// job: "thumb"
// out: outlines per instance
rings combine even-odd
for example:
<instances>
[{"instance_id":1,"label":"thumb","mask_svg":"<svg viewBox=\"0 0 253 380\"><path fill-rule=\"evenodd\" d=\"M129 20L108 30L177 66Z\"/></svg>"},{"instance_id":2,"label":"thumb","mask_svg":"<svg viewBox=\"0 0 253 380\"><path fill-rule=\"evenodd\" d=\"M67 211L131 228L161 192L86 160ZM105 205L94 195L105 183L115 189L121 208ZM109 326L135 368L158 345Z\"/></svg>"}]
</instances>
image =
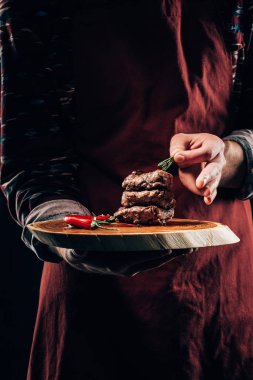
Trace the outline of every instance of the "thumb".
<instances>
[{"instance_id":1,"label":"thumb","mask_svg":"<svg viewBox=\"0 0 253 380\"><path fill-rule=\"evenodd\" d=\"M175 162L178 163L180 163L184 161L185 160L185 156L183 154L185 151L189 149L189 147L191 140L191 135L182 133L180 133L173 136L170 143L170 156L172 156L173 157Z\"/></svg>"}]
</instances>

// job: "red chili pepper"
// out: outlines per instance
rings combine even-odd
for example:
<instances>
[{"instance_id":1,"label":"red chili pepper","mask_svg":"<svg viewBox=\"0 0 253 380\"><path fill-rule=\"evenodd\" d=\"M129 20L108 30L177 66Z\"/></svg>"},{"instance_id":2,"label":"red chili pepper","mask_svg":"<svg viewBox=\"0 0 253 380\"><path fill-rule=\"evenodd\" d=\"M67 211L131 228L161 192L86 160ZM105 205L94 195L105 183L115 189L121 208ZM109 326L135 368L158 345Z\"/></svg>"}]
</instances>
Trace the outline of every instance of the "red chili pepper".
<instances>
[{"instance_id":1,"label":"red chili pepper","mask_svg":"<svg viewBox=\"0 0 253 380\"><path fill-rule=\"evenodd\" d=\"M105 221L103 220L107 220L111 218L111 216L110 214L94 216L95 215L85 215L73 214L69 214L64 217L64 221L66 221L67 222L69 218L75 218L79 220L93 220L94 218L94 217L98 220Z\"/></svg>"},{"instance_id":2,"label":"red chili pepper","mask_svg":"<svg viewBox=\"0 0 253 380\"><path fill-rule=\"evenodd\" d=\"M72 226L79 227L87 229L95 229L99 227L102 228L106 228L101 225L113 223L114 219L114 218L109 215L110 214L95 216L91 215L87 215L69 214L64 217L64 221Z\"/></svg>"},{"instance_id":3,"label":"red chili pepper","mask_svg":"<svg viewBox=\"0 0 253 380\"><path fill-rule=\"evenodd\" d=\"M70 222L71 220L75 221L74 220L78 221L85 220L91 220L89 221L93 220L94 216L92 215L83 215L73 214L69 214L65 216L64 217L64 221L66 222Z\"/></svg>"},{"instance_id":4,"label":"red chili pepper","mask_svg":"<svg viewBox=\"0 0 253 380\"><path fill-rule=\"evenodd\" d=\"M79 216L75 215L68 215L64 217L64 221L72 226L80 227L82 228L91 229L92 227L92 222L94 217L84 218L82 217L81 219Z\"/></svg>"},{"instance_id":5,"label":"red chili pepper","mask_svg":"<svg viewBox=\"0 0 253 380\"><path fill-rule=\"evenodd\" d=\"M111 218L110 214L105 214L107 215L102 215L96 216L96 219L102 221L107 220Z\"/></svg>"}]
</instances>

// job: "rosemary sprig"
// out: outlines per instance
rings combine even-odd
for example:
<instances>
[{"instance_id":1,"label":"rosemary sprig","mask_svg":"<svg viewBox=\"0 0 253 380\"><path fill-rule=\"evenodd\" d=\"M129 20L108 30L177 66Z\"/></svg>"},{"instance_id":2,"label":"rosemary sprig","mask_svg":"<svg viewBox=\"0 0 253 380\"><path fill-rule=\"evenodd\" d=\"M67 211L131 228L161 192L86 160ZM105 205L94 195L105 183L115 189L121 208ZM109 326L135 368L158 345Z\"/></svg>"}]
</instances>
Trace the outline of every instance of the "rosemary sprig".
<instances>
[{"instance_id":1,"label":"rosemary sprig","mask_svg":"<svg viewBox=\"0 0 253 380\"><path fill-rule=\"evenodd\" d=\"M174 162L174 161L173 157L170 157L158 163L158 167L163 170L166 171L168 171L171 166Z\"/></svg>"}]
</instances>

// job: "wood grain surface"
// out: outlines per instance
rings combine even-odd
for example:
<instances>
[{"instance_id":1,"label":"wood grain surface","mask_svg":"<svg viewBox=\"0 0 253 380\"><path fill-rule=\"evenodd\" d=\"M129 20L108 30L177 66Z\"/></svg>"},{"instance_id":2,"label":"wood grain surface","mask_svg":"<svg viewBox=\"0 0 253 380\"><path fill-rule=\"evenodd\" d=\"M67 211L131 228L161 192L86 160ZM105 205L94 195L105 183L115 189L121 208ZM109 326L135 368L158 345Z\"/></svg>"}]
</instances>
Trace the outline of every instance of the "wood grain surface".
<instances>
[{"instance_id":1,"label":"wood grain surface","mask_svg":"<svg viewBox=\"0 0 253 380\"><path fill-rule=\"evenodd\" d=\"M66 222L61 219L39 222L28 225L28 227L39 241L45 244L54 246L93 251L132 251L178 249L211 246L237 243L240 239L226 226L215 222L184 219L179 219L173 218L167 226L136 226L131 224L119 223L114 223L110 225L111 229L105 229L99 228L94 230L90 230L75 228L70 228Z\"/></svg>"}]
</instances>

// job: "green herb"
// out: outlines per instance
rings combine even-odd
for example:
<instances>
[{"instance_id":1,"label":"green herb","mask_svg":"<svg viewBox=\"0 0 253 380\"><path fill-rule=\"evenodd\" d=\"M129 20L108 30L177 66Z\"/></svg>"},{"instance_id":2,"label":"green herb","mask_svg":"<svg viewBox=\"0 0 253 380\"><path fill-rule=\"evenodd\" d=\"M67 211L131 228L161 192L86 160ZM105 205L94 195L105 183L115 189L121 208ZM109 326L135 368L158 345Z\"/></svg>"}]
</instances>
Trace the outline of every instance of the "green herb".
<instances>
[{"instance_id":1,"label":"green herb","mask_svg":"<svg viewBox=\"0 0 253 380\"><path fill-rule=\"evenodd\" d=\"M173 157L169 157L169 158L162 161L158 163L158 167L163 170L166 171L168 171L171 166L174 162L174 161Z\"/></svg>"}]
</instances>

